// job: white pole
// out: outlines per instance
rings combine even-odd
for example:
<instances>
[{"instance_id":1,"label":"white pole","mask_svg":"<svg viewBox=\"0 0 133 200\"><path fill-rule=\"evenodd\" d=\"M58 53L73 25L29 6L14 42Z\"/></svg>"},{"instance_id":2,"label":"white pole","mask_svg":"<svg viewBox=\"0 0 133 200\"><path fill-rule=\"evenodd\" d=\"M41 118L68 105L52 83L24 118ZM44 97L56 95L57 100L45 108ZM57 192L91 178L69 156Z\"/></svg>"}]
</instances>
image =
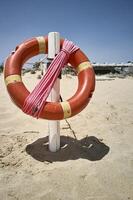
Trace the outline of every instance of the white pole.
<instances>
[{"instance_id":1,"label":"white pole","mask_svg":"<svg viewBox=\"0 0 133 200\"><path fill-rule=\"evenodd\" d=\"M49 120L48 122L49 134L49 149L51 152L55 152L59 150L60 148L60 122L58 121ZM49 59L53 59L55 56L60 50L60 34L57 32L50 32L48 35L48 57ZM58 78L55 83L48 99L49 101L54 102L59 102L60 98L60 79Z\"/></svg>"}]
</instances>

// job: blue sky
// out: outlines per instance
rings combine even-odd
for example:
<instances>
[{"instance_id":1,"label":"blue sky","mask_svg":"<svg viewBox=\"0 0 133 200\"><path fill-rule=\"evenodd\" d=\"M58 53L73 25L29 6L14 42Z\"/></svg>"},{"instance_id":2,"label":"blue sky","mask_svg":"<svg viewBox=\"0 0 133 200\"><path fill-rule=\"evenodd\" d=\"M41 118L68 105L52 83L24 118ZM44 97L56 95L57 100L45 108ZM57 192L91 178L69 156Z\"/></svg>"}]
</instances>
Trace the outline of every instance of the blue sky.
<instances>
[{"instance_id":1,"label":"blue sky","mask_svg":"<svg viewBox=\"0 0 133 200\"><path fill-rule=\"evenodd\" d=\"M26 39L36 36L45 35L51 31L55 31L60 32L61 36L65 38L69 39L75 42L86 54L92 62L125 62L133 59L133 0L55 0L0 0L0 63L4 60L15 47L18 44L22 42Z\"/></svg>"}]
</instances>

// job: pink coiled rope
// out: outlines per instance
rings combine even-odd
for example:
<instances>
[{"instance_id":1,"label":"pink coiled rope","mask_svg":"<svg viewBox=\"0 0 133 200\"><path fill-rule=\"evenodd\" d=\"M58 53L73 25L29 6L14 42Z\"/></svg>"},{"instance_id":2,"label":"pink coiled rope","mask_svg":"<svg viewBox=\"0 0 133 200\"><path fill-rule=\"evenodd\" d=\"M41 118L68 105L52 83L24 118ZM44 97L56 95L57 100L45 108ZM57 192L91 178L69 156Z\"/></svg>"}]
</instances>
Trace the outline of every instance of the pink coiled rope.
<instances>
[{"instance_id":1,"label":"pink coiled rope","mask_svg":"<svg viewBox=\"0 0 133 200\"><path fill-rule=\"evenodd\" d=\"M55 82L61 71L61 70L67 63L70 55L79 49L72 41L69 41L65 39L61 50L56 56L49 66L47 71L41 80L34 89L27 97L24 102L23 108L22 109L25 113L34 117L39 118L39 117L47 99Z\"/></svg>"}]
</instances>

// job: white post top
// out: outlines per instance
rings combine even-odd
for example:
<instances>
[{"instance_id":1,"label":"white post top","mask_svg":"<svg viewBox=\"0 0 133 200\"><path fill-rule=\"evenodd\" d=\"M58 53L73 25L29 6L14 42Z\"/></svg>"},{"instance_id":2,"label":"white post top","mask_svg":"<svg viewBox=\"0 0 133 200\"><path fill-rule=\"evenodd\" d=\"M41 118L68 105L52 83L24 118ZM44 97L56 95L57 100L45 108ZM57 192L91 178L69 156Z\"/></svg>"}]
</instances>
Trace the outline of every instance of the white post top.
<instances>
[{"instance_id":1,"label":"white post top","mask_svg":"<svg viewBox=\"0 0 133 200\"><path fill-rule=\"evenodd\" d=\"M49 59L53 59L55 56L60 50L60 36L59 32L50 32L48 35L48 57Z\"/></svg>"}]
</instances>

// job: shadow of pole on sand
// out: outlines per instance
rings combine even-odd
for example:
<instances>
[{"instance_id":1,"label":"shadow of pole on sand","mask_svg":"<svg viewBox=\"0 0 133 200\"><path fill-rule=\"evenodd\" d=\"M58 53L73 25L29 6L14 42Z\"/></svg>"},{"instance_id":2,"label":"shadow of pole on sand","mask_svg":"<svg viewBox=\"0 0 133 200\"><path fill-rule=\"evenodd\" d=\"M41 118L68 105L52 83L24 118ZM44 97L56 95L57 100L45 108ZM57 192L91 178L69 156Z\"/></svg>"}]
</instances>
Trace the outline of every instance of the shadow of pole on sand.
<instances>
[{"instance_id":1,"label":"shadow of pole on sand","mask_svg":"<svg viewBox=\"0 0 133 200\"><path fill-rule=\"evenodd\" d=\"M26 150L26 152L30 155L35 159L41 162L47 161L52 163L53 162L59 161L74 160L81 158L91 160L89 161L94 161L102 159L109 151L109 147L103 143L99 141L96 137L92 136L86 137L80 140L77 140L73 138L67 136L61 136L61 148L59 152L53 153L48 150L48 135L47 137L41 138L37 140L31 144L27 145Z\"/></svg>"}]
</instances>

